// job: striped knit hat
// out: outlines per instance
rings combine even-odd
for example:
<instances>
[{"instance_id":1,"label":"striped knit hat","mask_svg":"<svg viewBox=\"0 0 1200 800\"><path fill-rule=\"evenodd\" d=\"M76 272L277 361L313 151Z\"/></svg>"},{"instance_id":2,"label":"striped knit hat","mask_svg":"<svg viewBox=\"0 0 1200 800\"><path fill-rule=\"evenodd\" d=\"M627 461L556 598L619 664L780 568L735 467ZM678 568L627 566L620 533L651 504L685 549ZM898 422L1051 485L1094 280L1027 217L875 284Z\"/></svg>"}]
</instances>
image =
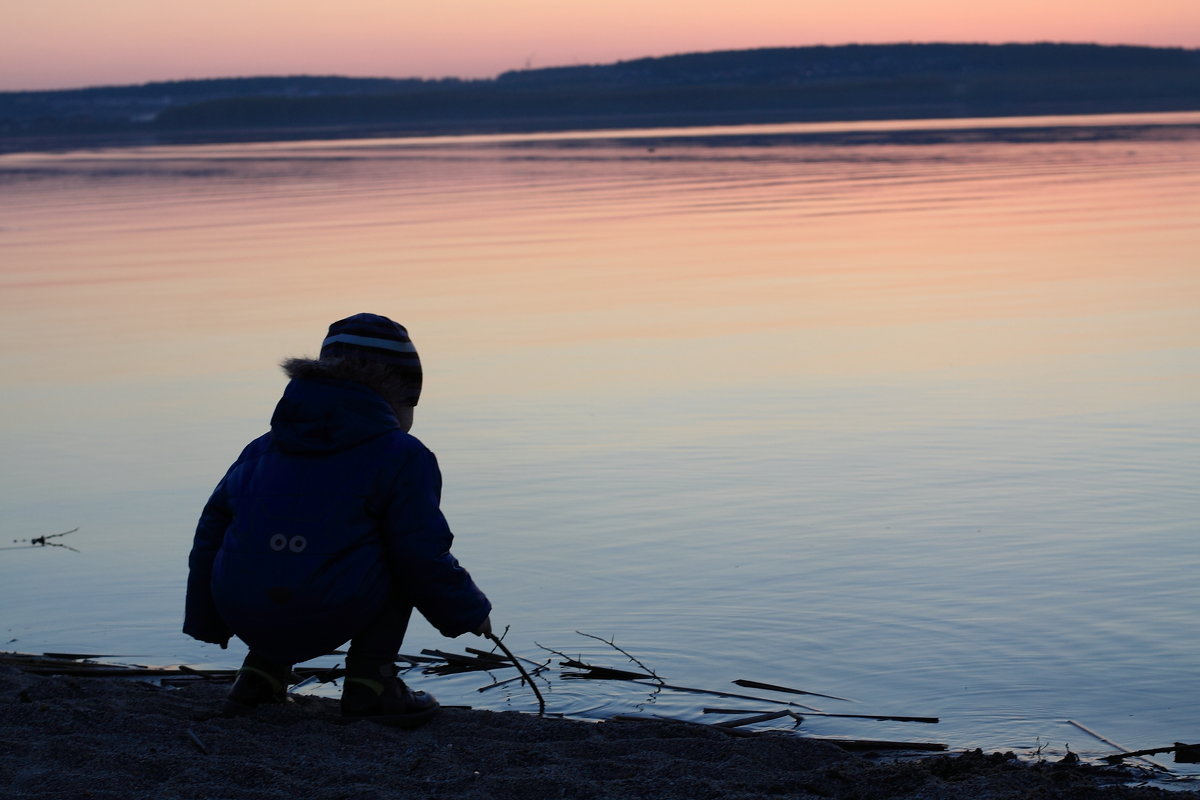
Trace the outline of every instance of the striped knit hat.
<instances>
[{"instance_id":1,"label":"striped knit hat","mask_svg":"<svg viewBox=\"0 0 1200 800\"><path fill-rule=\"evenodd\" d=\"M388 364L403 377L411 388L410 405L416 406L422 386L422 371L418 354L404 327L384 316L366 313L360 313L335 322L330 327L321 347L320 356L321 360L341 358L362 360Z\"/></svg>"}]
</instances>

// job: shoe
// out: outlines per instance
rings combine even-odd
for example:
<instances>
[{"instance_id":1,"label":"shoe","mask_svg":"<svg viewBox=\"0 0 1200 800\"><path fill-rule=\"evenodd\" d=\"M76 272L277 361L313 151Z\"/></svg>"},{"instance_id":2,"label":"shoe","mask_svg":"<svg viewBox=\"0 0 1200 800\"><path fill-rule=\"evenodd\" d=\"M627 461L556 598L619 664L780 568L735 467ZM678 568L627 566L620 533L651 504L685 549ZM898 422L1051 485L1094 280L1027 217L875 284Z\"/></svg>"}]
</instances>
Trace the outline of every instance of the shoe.
<instances>
[{"instance_id":1,"label":"shoe","mask_svg":"<svg viewBox=\"0 0 1200 800\"><path fill-rule=\"evenodd\" d=\"M259 706L265 704L281 704L286 702L286 683L277 676L263 670L250 666L244 665L238 671L237 676L229 693L219 709L220 716L227 717L243 716L253 711Z\"/></svg>"},{"instance_id":2,"label":"shoe","mask_svg":"<svg viewBox=\"0 0 1200 800\"><path fill-rule=\"evenodd\" d=\"M442 710L434 697L422 691L413 691L395 674L373 678L347 674L344 682L341 704L342 716L367 719L388 726L409 729L419 727L434 718ZM393 674L396 668L388 664Z\"/></svg>"}]
</instances>

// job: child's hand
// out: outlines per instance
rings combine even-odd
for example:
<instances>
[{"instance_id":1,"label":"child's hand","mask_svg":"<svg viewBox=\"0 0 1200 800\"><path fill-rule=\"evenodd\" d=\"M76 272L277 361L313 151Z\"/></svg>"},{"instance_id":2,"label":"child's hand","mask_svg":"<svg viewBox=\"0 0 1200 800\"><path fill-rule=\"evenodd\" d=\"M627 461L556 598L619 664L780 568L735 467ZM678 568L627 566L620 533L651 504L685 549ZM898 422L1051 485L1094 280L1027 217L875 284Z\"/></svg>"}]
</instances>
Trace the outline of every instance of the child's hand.
<instances>
[{"instance_id":1,"label":"child's hand","mask_svg":"<svg viewBox=\"0 0 1200 800\"><path fill-rule=\"evenodd\" d=\"M476 636L490 636L492 633L492 626L489 615L473 632Z\"/></svg>"}]
</instances>

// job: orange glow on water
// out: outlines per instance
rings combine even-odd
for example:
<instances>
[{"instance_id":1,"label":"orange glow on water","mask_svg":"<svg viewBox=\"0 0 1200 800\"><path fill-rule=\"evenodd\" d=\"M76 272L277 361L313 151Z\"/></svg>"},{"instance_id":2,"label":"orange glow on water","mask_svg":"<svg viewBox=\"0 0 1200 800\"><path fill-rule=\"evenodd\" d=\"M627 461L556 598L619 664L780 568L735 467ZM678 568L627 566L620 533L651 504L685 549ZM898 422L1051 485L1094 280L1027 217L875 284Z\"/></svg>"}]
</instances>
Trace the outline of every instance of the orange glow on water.
<instances>
[{"instance_id":1,"label":"orange glow on water","mask_svg":"<svg viewBox=\"0 0 1200 800\"><path fill-rule=\"evenodd\" d=\"M504 145L361 143L199 148L43 159L42 167L100 175L134 169L130 178L84 180L65 192L11 184L2 310L13 330L43 329L37 347L0 345L10 372L35 383L130 375L265 370L283 356L312 354L323 324L366 308L402 318L431 360L430 392L443 398L476 396L481 391L559 395L692 385L702 392L758 383L799 386L814 381L921 383L949 373L994 383L997 402L1026 385L1068 405L1118 403L1164 391L1197 393L1194 374L1121 381L1098 394L1090 384L1200 340L1194 258L1200 195L1195 189L1195 143L977 144L952 148L712 146L700 141L658 147L511 143Z\"/></svg>"}]
</instances>

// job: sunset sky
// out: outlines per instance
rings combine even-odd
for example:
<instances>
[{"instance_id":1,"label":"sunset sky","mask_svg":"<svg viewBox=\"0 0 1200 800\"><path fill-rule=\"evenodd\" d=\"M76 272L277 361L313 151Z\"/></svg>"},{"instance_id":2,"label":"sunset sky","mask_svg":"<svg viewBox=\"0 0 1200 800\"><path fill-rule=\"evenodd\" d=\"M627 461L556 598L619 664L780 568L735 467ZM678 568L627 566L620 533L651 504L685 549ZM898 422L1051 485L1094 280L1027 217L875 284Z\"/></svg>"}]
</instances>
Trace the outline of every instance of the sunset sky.
<instances>
[{"instance_id":1,"label":"sunset sky","mask_svg":"<svg viewBox=\"0 0 1200 800\"><path fill-rule=\"evenodd\" d=\"M984 0L843 0L820 3L810 0L432 0L421 4L388 0L108 0L6 0L0 23L0 90L60 88L237 75L324 74L396 77L490 77L509 69L611 61L681 52L775 46L913 41L1063 41L1200 47L1200 2L1196 0Z\"/></svg>"}]
</instances>

